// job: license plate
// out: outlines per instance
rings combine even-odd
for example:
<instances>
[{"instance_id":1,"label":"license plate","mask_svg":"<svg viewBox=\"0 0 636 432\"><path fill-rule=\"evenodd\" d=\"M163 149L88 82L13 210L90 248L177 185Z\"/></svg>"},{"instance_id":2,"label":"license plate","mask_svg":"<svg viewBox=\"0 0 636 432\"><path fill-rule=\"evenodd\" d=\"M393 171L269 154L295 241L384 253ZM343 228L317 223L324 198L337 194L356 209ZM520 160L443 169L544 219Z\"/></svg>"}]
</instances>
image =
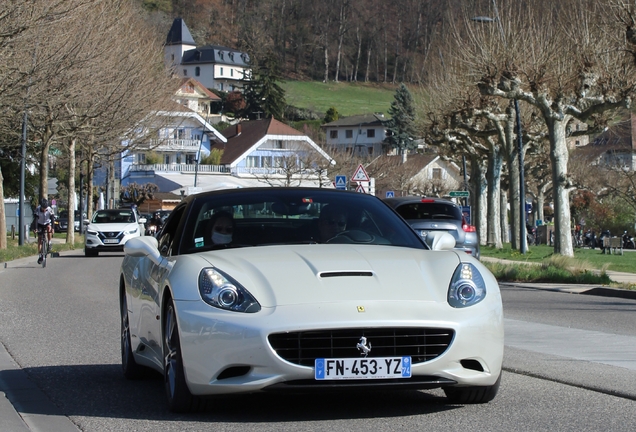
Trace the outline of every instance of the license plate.
<instances>
[{"instance_id":1,"label":"license plate","mask_svg":"<svg viewBox=\"0 0 636 432\"><path fill-rule=\"evenodd\" d=\"M105 244L115 244L119 243L119 240L117 239L104 239L103 242Z\"/></svg>"},{"instance_id":2,"label":"license plate","mask_svg":"<svg viewBox=\"0 0 636 432\"><path fill-rule=\"evenodd\" d=\"M363 379L380 379L411 378L411 357L405 356L403 357L356 358L332 359L319 358L315 360L315 380L340 380Z\"/></svg>"}]
</instances>

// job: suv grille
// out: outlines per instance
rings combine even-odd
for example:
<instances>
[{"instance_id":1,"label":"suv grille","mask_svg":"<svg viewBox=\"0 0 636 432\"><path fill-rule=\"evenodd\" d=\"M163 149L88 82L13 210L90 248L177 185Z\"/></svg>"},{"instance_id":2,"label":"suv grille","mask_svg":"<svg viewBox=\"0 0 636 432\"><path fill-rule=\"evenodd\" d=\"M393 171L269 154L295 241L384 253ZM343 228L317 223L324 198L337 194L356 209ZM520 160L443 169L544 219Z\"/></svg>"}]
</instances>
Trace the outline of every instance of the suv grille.
<instances>
[{"instance_id":1,"label":"suv grille","mask_svg":"<svg viewBox=\"0 0 636 432\"><path fill-rule=\"evenodd\" d=\"M454 336L454 331L450 329L426 328L398 328L386 329L364 328L362 329L342 329L295 332L271 334L268 338L270 344L280 357L292 363L305 366L313 366L316 358L359 358L361 354L356 347L362 336L366 337L372 348L368 357L382 357L411 356L413 364L425 362L433 359L444 353L451 343Z\"/></svg>"}]
</instances>

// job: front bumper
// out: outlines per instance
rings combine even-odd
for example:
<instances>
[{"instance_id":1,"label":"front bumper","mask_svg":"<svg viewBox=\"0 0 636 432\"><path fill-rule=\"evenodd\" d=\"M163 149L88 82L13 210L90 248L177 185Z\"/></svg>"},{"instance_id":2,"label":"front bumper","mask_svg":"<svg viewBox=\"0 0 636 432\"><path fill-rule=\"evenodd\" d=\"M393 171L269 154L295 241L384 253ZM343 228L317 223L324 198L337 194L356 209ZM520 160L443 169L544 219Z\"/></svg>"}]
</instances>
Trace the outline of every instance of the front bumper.
<instances>
[{"instance_id":1,"label":"front bumper","mask_svg":"<svg viewBox=\"0 0 636 432\"><path fill-rule=\"evenodd\" d=\"M86 234L85 239L85 248L94 251L102 252L117 251L123 251L125 243L132 238L140 236L138 235L128 235L124 236L120 239L118 243L104 243L101 238L97 235L90 234Z\"/></svg>"},{"instance_id":2,"label":"front bumper","mask_svg":"<svg viewBox=\"0 0 636 432\"><path fill-rule=\"evenodd\" d=\"M391 386L430 388L454 385L461 386L487 386L495 383L501 371L504 345L503 318L500 295L496 292L477 305L463 309L455 309L446 304L430 302L372 302L363 305L366 312L358 313L358 303L325 303L314 305L296 305L265 309L255 314L244 314L220 311L198 301L176 301L185 374L191 392L198 395L248 392L300 388L348 387L361 386L384 388ZM454 338L444 353L432 360L412 365L412 378L396 380L367 380L318 382L314 378L314 368L291 363L278 356L268 341L268 334L303 330L357 328L401 327L448 328L455 332Z\"/></svg>"}]
</instances>

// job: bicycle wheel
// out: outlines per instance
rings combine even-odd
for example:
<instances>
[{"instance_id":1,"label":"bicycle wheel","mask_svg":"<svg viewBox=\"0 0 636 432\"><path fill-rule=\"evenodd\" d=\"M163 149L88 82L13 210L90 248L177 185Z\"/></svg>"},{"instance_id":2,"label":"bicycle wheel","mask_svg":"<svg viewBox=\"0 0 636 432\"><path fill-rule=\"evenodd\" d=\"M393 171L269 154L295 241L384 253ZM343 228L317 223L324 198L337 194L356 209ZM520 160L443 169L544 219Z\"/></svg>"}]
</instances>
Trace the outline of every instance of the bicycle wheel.
<instances>
[{"instance_id":1,"label":"bicycle wheel","mask_svg":"<svg viewBox=\"0 0 636 432\"><path fill-rule=\"evenodd\" d=\"M48 251L48 243L47 238L43 235L42 242L42 267L44 268L46 267Z\"/></svg>"}]
</instances>

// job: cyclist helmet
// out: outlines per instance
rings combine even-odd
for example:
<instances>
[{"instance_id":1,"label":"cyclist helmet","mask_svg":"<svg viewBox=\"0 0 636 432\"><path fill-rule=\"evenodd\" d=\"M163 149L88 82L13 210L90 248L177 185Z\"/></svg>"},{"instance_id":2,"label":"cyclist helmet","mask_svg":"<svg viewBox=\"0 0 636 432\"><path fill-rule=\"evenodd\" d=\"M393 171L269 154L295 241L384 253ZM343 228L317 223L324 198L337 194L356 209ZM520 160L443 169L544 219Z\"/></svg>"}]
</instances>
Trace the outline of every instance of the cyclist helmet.
<instances>
[{"instance_id":1,"label":"cyclist helmet","mask_svg":"<svg viewBox=\"0 0 636 432\"><path fill-rule=\"evenodd\" d=\"M49 204L47 199L46 198L42 198L40 201L40 206L43 210L44 209L48 208Z\"/></svg>"}]
</instances>

